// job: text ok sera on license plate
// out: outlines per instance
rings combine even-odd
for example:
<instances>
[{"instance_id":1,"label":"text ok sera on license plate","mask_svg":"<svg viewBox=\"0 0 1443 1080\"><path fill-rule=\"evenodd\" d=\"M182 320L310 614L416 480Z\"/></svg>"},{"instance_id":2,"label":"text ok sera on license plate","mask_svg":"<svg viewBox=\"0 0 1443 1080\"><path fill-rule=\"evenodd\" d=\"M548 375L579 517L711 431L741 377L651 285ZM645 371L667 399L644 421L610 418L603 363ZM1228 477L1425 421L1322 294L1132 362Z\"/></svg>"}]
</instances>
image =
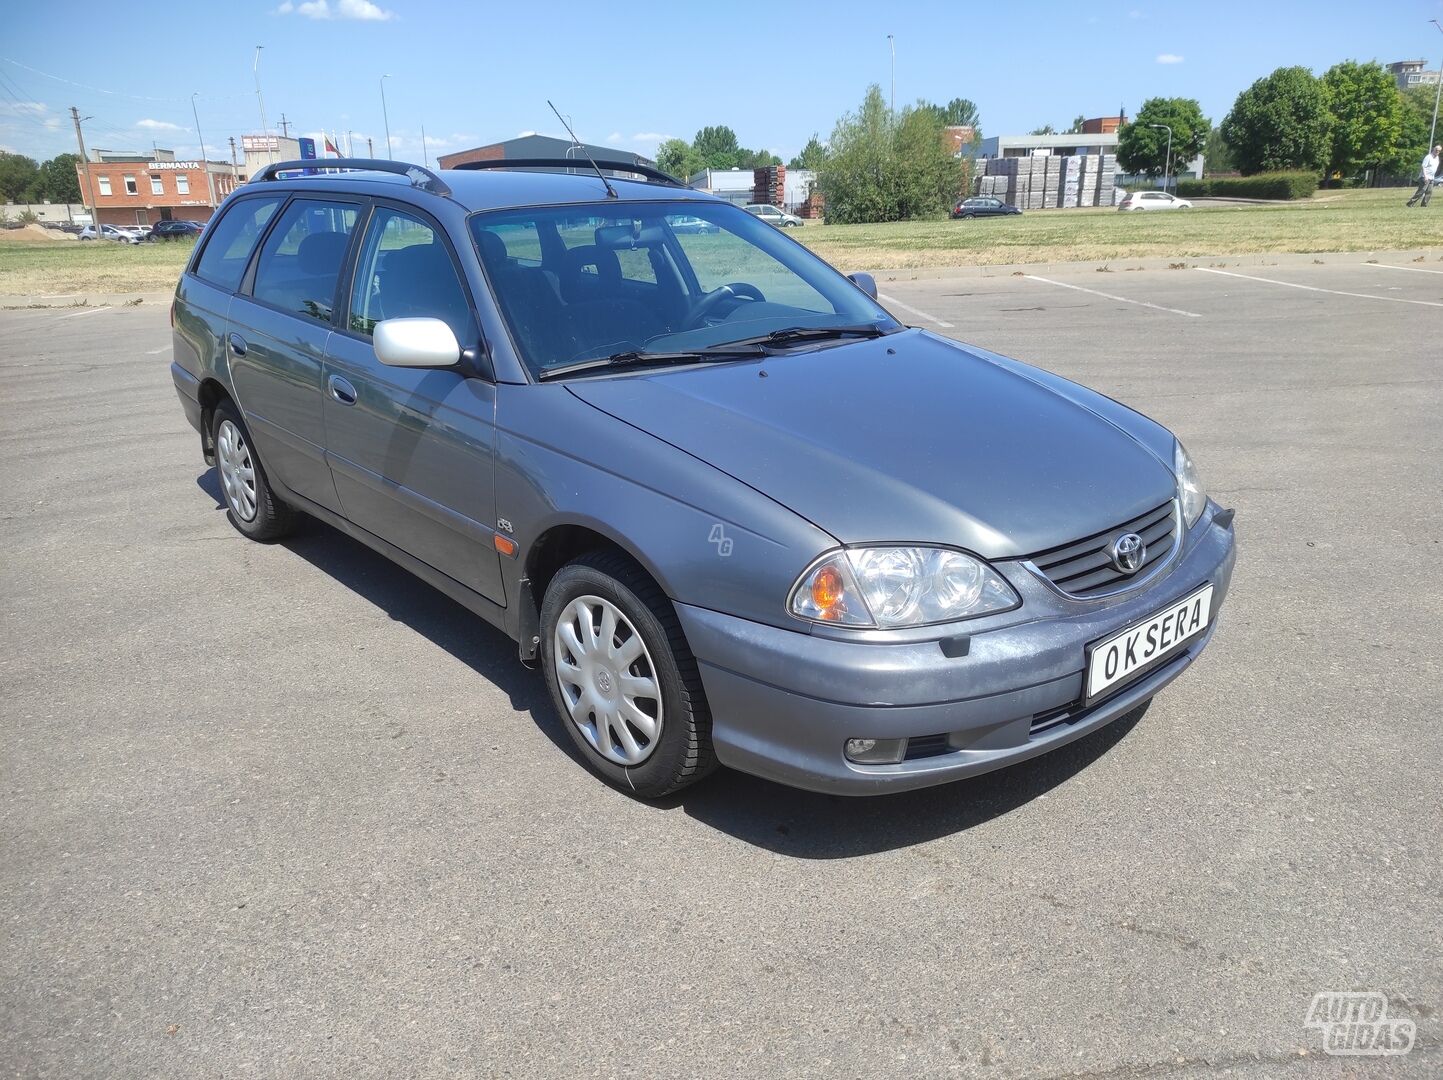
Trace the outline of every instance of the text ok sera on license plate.
<instances>
[{"instance_id":1,"label":"text ok sera on license plate","mask_svg":"<svg viewBox=\"0 0 1443 1080\"><path fill-rule=\"evenodd\" d=\"M1210 620L1213 586L1207 585L1146 620L1093 646L1089 655L1086 697L1090 700L1156 660L1176 650L1183 644L1206 629Z\"/></svg>"}]
</instances>

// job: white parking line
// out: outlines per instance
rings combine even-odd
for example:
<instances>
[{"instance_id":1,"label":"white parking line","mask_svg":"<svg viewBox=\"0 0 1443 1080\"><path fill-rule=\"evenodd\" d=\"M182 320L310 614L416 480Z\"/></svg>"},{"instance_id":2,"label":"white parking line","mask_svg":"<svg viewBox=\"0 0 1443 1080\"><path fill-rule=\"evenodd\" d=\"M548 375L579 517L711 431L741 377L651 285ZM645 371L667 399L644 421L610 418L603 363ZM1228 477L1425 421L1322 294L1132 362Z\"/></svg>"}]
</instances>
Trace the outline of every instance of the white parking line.
<instances>
[{"instance_id":1,"label":"white parking line","mask_svg":"<svg viewBox=\"0 0 1443 1080\"><path fill-rule=\"evenodd\" d=\"M1443 302L1439 302L1393 297L1385 297L1374 294L1364 294L1305 285L1268 278L1246 275L1205 267L1194 267L1195 270L1225 276L1327 294L1344 296L1443 308Z\"/></svg>"},{"instance_id":2,"label":"white parking line","mask_svg":"<svg viewBox=\"0 0 1443 1080\"><path fill-rule=\"evenodd\" d=\"M942 328L952 328L953 324L940 319L930 314L908 305L886 294L878 293L878 298L884 302L932 323Z\"/></svg>"},{"instance_id":3,"label":"white parking line","mask_svg":"<svg viewBox=\"0 0 1443 1080\"><path fill-rule=\"evenodd\" d=\"M172 351L173 345L168 344L159 348L147 351L145 355L150 356Z\"/></svg>"},{"instance_id":4,"label":"white parking line","mask_svg":"<svg viewBox=\"0 0 1443 1080\"><path fill-rule=\"evenodd\" d=\"M1058 281L1035 275L1023 275L1026 279L1041 282L1068 289L1079 291L1108 299L1187 317L1203 317L1198 313L1179 309L1175 309L1143 301L1127 298L1072 284Z\"/></svg>"},{"instance_id":5,"label":"white parking line","mask_svg":"<svg viewBox=\"0 0 1443 1080\"><path fill-rule=\"evenodd\" d=\"M60 316L55 321L60 321L96 314L110 309L108 305L83 310Z\"/></svg>"},{"instance_id":6,"label":"white parking line","mask_svg":"<svg viewBox=\"0 0 1443 1080\"><path fill-rule=\"evenodd\" d=\"M1419 272L1433 274L1443 274L1443 270L1430 269L1420 267L1404 266L1376 263L1365 263L1360 265L1373 267L1379 269L1400 270L1412 272Z\"/></svg>"}]
</instances>

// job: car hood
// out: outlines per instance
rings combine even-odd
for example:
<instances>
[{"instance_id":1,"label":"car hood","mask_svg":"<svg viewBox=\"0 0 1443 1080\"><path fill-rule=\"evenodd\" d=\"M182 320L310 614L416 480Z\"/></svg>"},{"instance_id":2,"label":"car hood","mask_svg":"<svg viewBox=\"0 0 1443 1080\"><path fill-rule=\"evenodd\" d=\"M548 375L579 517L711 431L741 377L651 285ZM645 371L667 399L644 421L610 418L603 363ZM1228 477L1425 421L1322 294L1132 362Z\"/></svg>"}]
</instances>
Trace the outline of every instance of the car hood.
<instances>
[{"instance_id":1,"label":"car hood","mask_svg":"<svg viewBox=\"0 0 1443 1080\"><path fill-rule=\"evenodd\" d=\"M1113 527L1175 496L1172 467L1110 420L1010 366L925 331L911 331L750 362L569 382L570 392L596 408L660 438L765 494L847 544L890 541L948 544L996 559L1035 553Z\"/></svg>"}]
</instances>

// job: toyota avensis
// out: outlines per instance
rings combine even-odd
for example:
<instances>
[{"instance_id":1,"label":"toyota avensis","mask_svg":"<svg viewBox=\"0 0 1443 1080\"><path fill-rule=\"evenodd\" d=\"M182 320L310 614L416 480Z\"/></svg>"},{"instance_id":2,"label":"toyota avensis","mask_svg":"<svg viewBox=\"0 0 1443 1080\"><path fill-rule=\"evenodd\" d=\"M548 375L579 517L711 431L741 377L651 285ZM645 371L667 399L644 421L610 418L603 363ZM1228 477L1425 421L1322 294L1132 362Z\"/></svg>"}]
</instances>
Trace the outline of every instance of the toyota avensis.
<instances>
[{"instance_id":1,"label":"toyota avensis","mask_svg":"<svg viewBox=\"0 0 1443 1080\"><path fill-rule=\"evenodd\" d=\"M1165 428L1110 399L1037 368L898 323L877 301L868 275L844 276L763 220L651 170L607 161L584 172L572 161L491 162L440 174L394 162L350 161L269 165L225 202L199 241L173 301L174 382L207 462L215 464L231 523L250 539L275 540L306 513L357 538L516 639L522 663L538 663L561 720L592 770L623 789L654 798L698 780L718 763L804 788L854 794L893 792L965 777L1035 757L1139 709L1198 656L1214 632L1234 564L1233 514L1209 501L1187 452Z\"/></svg>"}]
</instances>

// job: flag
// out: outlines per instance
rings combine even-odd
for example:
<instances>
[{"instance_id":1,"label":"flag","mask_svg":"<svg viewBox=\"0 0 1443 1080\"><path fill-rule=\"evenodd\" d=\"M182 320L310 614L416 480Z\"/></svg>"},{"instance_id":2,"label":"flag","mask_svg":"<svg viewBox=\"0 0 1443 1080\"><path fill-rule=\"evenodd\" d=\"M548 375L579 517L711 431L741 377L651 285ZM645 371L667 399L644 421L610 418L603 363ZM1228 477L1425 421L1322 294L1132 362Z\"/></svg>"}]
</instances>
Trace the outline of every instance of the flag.
<instances>
[{"instance_id":1,"label":"flag","mask_svg":"<svg viewBox=\"0 0 1443 1080\"><path fill-rule=\"evenodd\" d=\"M328 155L332 155L338 157L342 156L340 152L332 142L328 136L324 138L325 151Z\"/></svg>"}]
</instances>

